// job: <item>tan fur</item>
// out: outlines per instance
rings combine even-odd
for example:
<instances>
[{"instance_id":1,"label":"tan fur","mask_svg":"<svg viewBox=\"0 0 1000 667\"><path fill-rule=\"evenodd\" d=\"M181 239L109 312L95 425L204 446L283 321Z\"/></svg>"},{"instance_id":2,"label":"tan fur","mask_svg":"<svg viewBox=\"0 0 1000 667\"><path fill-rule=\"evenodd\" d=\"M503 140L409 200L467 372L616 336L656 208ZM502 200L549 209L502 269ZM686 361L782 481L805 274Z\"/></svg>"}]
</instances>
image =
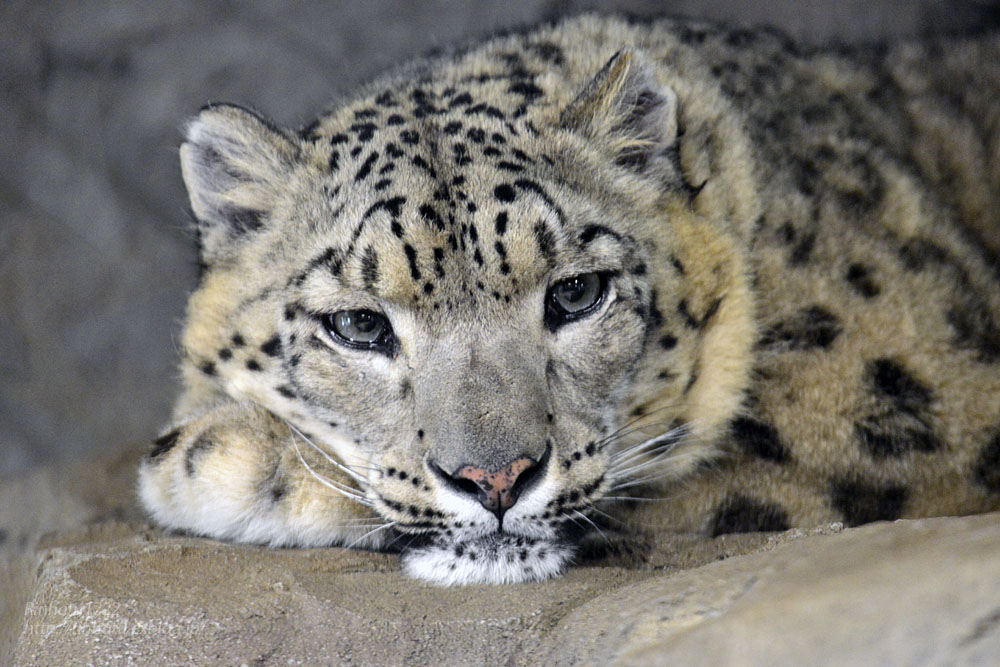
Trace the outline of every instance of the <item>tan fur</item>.
<instances>
[{"instance_id":1,"label":"tan fur","mask_svg":"<svg viewBox=\"0 0 1000 667\"><path fill-rule=\"evenodd\" d=\"M562 568L565 525L587 514L627 540L653 529L720 533L984 511L1000 508L1000 89L1000 40L996 36L837 54L801 52L780 36L666 21L643 24L586 16L411 65L382 77L296 135L272 127L252 112L222 105L208 108L190 125L180 158L208 269L190 302L183 342L185 391L176 405L176 422L143 465L140 485L146 507L165 525L215 536L277 544L384 546L403 536L431 535L438 550L411 572L442 583L539 580ZM466 468L484 481L547 465L503 518L459 479ZM555 287L574 277L600 274L604 297L581 319L551 320ZM362 310L382 316L393 334L368 350L347 344L329 329L334 314ZM465 547L527 563L494 574L462 554ZM535 551L491 541L499 526Z\"/></svg>"}]
</instances>

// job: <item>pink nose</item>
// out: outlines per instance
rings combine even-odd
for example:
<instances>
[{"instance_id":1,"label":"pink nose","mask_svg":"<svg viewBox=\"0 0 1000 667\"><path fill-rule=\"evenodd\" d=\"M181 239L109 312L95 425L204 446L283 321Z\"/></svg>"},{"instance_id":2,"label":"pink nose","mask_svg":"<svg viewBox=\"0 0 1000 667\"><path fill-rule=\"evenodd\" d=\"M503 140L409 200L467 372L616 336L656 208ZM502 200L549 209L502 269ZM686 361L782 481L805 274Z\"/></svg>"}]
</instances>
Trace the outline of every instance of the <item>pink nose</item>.
<instances>
[{"instance_id":1,"label":"pink nose","mask_svg":"<svg viewBox=\"0 0 1000 667\"><path fill-rule=\"evenodd\" d=\"M518 479L524 473L534 467L535 463L532 458L521 458L512 462L496 472L492 472L469 465L464 466L452 474L453 479L465 479L474 483L482 492L479 496L479 502L487 509L493 512L509 509L517 500L518 494L514 487Z\"/></svg>"}]
</instances>

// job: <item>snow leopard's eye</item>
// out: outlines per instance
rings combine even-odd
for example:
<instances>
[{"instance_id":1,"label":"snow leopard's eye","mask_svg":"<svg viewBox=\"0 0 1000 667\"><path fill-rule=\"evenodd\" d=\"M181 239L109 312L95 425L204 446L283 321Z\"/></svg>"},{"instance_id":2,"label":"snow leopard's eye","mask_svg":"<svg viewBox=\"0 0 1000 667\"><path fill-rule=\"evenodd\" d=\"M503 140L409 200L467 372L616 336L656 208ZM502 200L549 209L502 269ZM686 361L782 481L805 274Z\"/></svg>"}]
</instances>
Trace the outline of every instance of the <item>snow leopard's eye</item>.
<instances>
[{"instance_id":1,"label":"snow leopard's eye","mask_svg":"<svg viewBox=\"0 0 1000 667\"><path fill-rule=\"evenodd\" d=\"M387 351L391 350L394 339L390 325L386 318L382 315L370 310L344 310L323 317L323 323L329 334L337 342L352 347L364 349L376 349Z\"/></svg>"},{"instance_id":2,"label":"snow leopard's eye","mask_svg":"<svg viewBox=\"0 0 1000 667\"><path fill-rule=\"evenodd\" d=\"M604 275L599 273L589 273L577 275L561 281L550 288L546 301L546 309L545 320L550 329L554 329L560 325L586 316L595 310L601 304L606 288L606 279Z\"/></svg>"}]
</instances>

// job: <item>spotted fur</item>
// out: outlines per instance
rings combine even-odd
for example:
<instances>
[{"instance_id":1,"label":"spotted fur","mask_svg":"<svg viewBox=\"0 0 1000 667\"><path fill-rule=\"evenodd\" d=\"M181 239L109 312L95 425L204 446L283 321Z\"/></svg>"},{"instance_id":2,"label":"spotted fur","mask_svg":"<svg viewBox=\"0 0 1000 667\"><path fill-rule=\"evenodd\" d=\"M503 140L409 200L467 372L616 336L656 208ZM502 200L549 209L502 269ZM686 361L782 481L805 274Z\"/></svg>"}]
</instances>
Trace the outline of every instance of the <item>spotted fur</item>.
<instances>
[{"instance_id":1,"label":"spotted fur","mask_svg":"<svg viewBox=\"0 0 1000 667\"><path fill-rule=\"evenodd\" d=\"M189 123L180 157L206 269L190 301L182 343L184 388L172 425L156 442L139 473L142 502L162 525L216 537L276 545L340 545L401 550L411 575L444 584L541 580L562 572L582 540L627 538L652 530L694 530L708 535L1000 509L1000 110L1000 41L995 37L838 54L802 51L780 35L666 21L643 24L586 16L417 62L379 79L295 134L237 106L211 104ZM331 316L356 309L380 314L392 332L367 346L347 345L330 332ZM599 276L601 296L577 319L553 315L552 287L581 274Z\"/></svg>"}]
</instances>

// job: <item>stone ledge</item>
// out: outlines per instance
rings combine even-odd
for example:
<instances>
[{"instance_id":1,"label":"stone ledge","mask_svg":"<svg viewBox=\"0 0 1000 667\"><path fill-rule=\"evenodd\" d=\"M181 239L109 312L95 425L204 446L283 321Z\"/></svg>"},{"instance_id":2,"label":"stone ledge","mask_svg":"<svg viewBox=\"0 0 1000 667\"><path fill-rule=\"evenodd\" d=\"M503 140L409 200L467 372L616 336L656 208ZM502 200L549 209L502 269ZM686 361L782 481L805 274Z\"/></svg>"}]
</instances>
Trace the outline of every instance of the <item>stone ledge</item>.
<instances>
[{"instance_id":1,"label":"stone ledge","mask_svg":"<svg viewBox=\"0 0 1000 667\"><path fill-rule=\"evenodd\" d=\"M651 664L795 664L799 663L994 664L1000 657L1000 514L900 522L850 529L700 541L691 536L665 536L645 569L593 566L573 568L566 577L546 583L502 587L436 588L402 577L395 556L332 549L275 550L163 535L135 524L110 523L49 536L39 544L37 567L14 655L16 664L50 664L193 661L199 664ZM687 564L708 563L682 570L662 564L680 558Z\"/></svg>"}]
</instances>

